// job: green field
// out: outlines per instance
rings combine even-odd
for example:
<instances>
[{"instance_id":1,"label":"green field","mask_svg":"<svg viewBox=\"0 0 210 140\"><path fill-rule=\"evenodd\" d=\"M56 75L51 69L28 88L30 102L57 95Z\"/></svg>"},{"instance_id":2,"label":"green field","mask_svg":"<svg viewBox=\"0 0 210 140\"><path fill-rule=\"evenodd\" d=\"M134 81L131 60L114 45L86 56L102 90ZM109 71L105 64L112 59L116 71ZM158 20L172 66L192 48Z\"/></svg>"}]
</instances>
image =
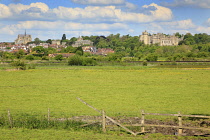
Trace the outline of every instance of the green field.
<instances>
[{"instance_id":1,"label":"green field","mask_svg":"<svg viewBox=\"0 0 210 140\"><path fill-rule=\"evenodd\" d=\"M118 134L114 133L107 134L97 133L85 131L77 131L57 130L39 130L19 129L14 129L10 130L6 129L0 129L0 135L1 135L0 139L4 139L9 140L7 139L18 140L26 140L30 139L37 140L49 140L47 139L54 140L62 139L69 140L99 140L97 139L104 140L150 140L158 140L162 139L167 140L177 140L175 139L184 140L198 140L205 139L202 137L183 137L171 136L167 136L160 134L148 134L144 135L132 136L128 134L122 133ZM207 139L209 138L204 138Z\"/></svg>"},{"instance_id":2,"label":"green field","mask_svg":"<svg viewBox=\"0 0 210 140\"><path fill-rule=\"evenodd\" d=\"M100 110L105 110L108 116L114 117L123 115L130 116L140 116L140 110L144 109L145 112L158 113L176 113L179 111L184 114L210 114L209 105L210 107L210 69L207 67L202 68L194 66L194 68L160 68L152 66L148 67L138 66L101 66L87 67L67 66L64 65L60 66L39 66L35 69L22 71L0 69L0 92L0 114L6 115L8 108L13 117L19 114L24 114L47 115L48 108L50 108L51 117L60 117L58 118L87 115L99 115L99 114L76 99L78 97ZM165 136L158 134L153 134L134 137L128 134L116 132L110 132L107 134L98 133L93 131L81 131L83 130L74 131L50 129L44 130L31 130L23 128L17 128L9 129L1 128L0 134L2 139L89 139L161 139L177 139L177 136ZM191 139L190 137L186 138L182 137L184 139Z\"/></svg>"},{"instance_id":3,"label":"green field","mask_svg":"<svg viewBox=\"0 0 210 140\"><path fill-rule=\"evenodd\" d=\"M46 67L37 67L36 69L23 71L12 71L0 70L0 96L1 94L0 103L0 112L3 113L9 108L12 114L23 113L29 113L34 112L40 114L46 114L49 107L52 113L50 114L57 116L62 115L66 116L85 115L100 115L93 110L89 108L75 98L79 97L88 103L99 109L103 109L111 116L118 116L119 114L123 114L133 116L139 115L140 110L143 109L147 112L168 113L176 113L179 111L185 114L210 114L209 110L210 102L210 69L206 68L163 68L134 66L98 66L92 67L52 66Z\"/></svg>"}]
</instances>

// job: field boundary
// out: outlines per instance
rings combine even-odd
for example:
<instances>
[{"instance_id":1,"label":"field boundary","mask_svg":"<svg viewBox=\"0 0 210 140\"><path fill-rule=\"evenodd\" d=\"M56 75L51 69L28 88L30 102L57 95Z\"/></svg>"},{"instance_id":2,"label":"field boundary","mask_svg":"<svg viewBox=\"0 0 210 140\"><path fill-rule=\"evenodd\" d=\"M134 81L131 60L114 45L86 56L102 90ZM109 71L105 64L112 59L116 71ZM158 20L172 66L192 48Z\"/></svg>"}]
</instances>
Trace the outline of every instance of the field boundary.
<instances>
[{"instance_id":1,"label":"field boundary","mask_svg":"<svg viewBox=\"0 0 210 140\"><path fill-rule=\"evenodd\" d=\"M179 112L177 113L179 114L169 114L151 113L145 113L143 109L141 112L141 122L137 124L127 125L123 125L118 122L114 120L110 117L106 115L104 110L101 111L95 108L81 99L80 98L76 98L80 101L89 107L100 113L102 116L102 121L101 119L102 127L103 132L106 132L106 128L108 127L112 127L114 125L106 125L106 119L110 120L111 121L116 125L122 128L126 131L130 133L135 136L139 134L150 133L147 131L145 131L145 127L166 127L177 128L178 130L178 136L182 136L183 134L183 129L193 129L206 130L210 131L210 128L198 127L191 127L183 126L182 123L183 120L182 117L188 117L197 118L210 119L210 116L198 115L184 115ZM178 125L165 125L147 124L145 122L145 115L149 115L164 116L171 116L178 117ZM141 132L134 132L126 127L132 127L134 126L140 126L141 128ZM87 124L86 126L88 125L92 125L92 122L91 124Z\"/></svg>"}]
</instances>

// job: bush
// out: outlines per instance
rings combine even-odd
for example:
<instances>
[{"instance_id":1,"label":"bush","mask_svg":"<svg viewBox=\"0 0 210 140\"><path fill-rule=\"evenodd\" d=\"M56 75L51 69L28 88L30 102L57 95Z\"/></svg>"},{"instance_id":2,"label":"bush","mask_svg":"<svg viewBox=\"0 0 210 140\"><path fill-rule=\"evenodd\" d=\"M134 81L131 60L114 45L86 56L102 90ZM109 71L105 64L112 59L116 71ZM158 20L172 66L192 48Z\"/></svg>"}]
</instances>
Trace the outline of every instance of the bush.
<instances>
[{"instance_id":1,"label":"bush","mask_svg":"<svg viewBox=\"0 0 210 140\"><path fill-rule=\"evenodd\" d=\"M48 56L44 56L43 55L42 60L49 60L49 57Z\"/></svg>"},{"instance_id":2,"label":"bush","mask_svg":"<svg viewBox=\"0 0 210 140\"><path fill-rule=\"evenodd\" d=\"M91 58L88 58L84 57L83 60L82 65L85 66L95 66L96 65L96 61Z\"/></svg>"},{"instance_id":3,"label":"bush","mask_svg":"<svg viewBox=\"0 0 210 140\"><path fill-rule=\"evenodd\" d=\"M146 56L148 57L144 58L148 61L157 61L158 60L158 56L154 54L150 54Z\"/></svg>"},{"instance_id":4,"label":"bush","mask_svg":"<svg viewBox=\"0 0 210 140\"><path fill-rule=\"evenodd\" d=\"M36 67L36 65L34 64L30 64L28 67L28 69L35 69Z\"/></svg>"},{"instance_id":5,"label":"bush","mask_svg":"<svg viewBox=\"0 0 210 140\"><path fill-rule=\"evenodd\" d=\"M26 70L26 65L24 61L21 61L20 60L12 62L12 66L16 67L18 70Z\"/></svg>"},{"instance_id":6,"label":"bush","mask_svg":"<svg viewBox=\"0 0 210 140\"><path fill-rule=\"evenodd\" d=\"M83 59L82 61L82 57L78 55L73 55L75 56L71 56L68 61L68 64L71 65L82 65Z\"/></svg>"},{"instance_id":7,"label":"bush","mask_svg":"<svg viewBox=\"0 0 210 140\"><path fill-rule=\"evenodd\" d=\"M73 55L75 56L70 57L68 61L68 64L71 65L79 65L88 66L92 66L96 65L96 61L92 58L83 57L78 55Z\"/></svg>"},{"instance_id":8,"label":"bush","mask_svg":"<svg viewBox=\"0 0 210 140\"><path fill-rule=\"evenodd\" d=\"M145 66L147 66L148 65L147 61L143 61L142 65Z\"/></svg>"},{"instance_id":9,"label":"bush","mask_svg":"<svg viewBox=\"0 0 210 140\"><path fill-rule=\"evenodd\" d=\"M56 55L54 59L58 61L62 61L64 59L63 56L64 55L58 54L60 55Z\"/></svg>"},{"instance_id":10,"label":"bush","mask_svg":"<svg viewBox=\"0 0 210 140\"><path fill-rule=\"evenodd\" d=\"M28 55L24 58L27 60L34 60L35 59L33 55Z\"/></svg>"}]
</instances>

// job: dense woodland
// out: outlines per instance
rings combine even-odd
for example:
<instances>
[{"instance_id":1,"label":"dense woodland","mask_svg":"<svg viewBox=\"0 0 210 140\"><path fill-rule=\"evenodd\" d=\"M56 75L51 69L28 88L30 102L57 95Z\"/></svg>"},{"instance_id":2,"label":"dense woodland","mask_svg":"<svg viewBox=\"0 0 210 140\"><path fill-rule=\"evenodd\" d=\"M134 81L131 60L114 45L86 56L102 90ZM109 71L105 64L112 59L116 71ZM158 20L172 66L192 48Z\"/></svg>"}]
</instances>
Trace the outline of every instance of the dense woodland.
<instances>
[{"instance_id":1,"label":"dense woodland","mask_svg":"<svg viewBox=\"0 0 210 140\"><path fill-rule=\"evenodd\" d=\"M29 60L40 59L45 60L49 60L48 54L57 53L75 53L80 56L92 58L95 60L102 61L155 61L159 60L166 61L179 61L206 60L210 60L210 35L204 33L192 35L193 34L187 33L186 35L182 35L178 33L174 34L179 38L184 37L183 41L180 42L178 46L160 46L157 44L150 45L146 45L142 42L139 41L139 36L122 35L118 34L114 35L112 34L106 37L104 36L82 36L84 40L91 40L97 48L112 48L115 52L114 54L110 54L105 57L93 55L86 52L84 54L81 47L75 48L70 46L77 40L76 36L70 39L66 39L66 35L64 34L61 39L61 42L66 42L68 48L53 49L55 48L43 48L42 46L38 46L34 48L32 48L32 52L25 53L23 50L19 50L19 51L13 54L6 52L0 52L0 57L3 59L12 59L19 58L17 59L24 58ZM45 42L50 43L52 42L51 38L46 41L42 41L37 38L31 43L36 43ZM62 56L54 58L57 60L63 60Z\"/></svg>"}]
</instances>

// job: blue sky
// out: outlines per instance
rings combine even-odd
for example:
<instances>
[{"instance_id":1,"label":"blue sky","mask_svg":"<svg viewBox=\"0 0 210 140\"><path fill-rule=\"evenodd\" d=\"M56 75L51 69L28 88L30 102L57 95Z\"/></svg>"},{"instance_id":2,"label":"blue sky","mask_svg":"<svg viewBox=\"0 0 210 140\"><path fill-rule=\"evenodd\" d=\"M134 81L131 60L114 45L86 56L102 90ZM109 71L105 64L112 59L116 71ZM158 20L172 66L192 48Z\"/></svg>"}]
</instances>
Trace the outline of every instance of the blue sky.
<instances>
[{"instance_id":1,"label":"blue sky","mask_svg":"<svg viewBox=\"0 0 210 140\"><path fill-rule=\"evenodd\" d=\"M198 33L205 33L210 34L210 0L38 0L0 0L0 42L11 42L15 40L18 34L23 34L27 29L27 33L32 35L33 39L37 37L42 40L53 39L61 39L62 35L66 34L67 38L82 36L99 35L106 35L120 33L121 35L125 35L129 34L133 36L138 36L145 30L151 33L159 33L172 34L178 32L182 34L185 34L189 32L193 34Z\"/></svg>"}]
</instances>

